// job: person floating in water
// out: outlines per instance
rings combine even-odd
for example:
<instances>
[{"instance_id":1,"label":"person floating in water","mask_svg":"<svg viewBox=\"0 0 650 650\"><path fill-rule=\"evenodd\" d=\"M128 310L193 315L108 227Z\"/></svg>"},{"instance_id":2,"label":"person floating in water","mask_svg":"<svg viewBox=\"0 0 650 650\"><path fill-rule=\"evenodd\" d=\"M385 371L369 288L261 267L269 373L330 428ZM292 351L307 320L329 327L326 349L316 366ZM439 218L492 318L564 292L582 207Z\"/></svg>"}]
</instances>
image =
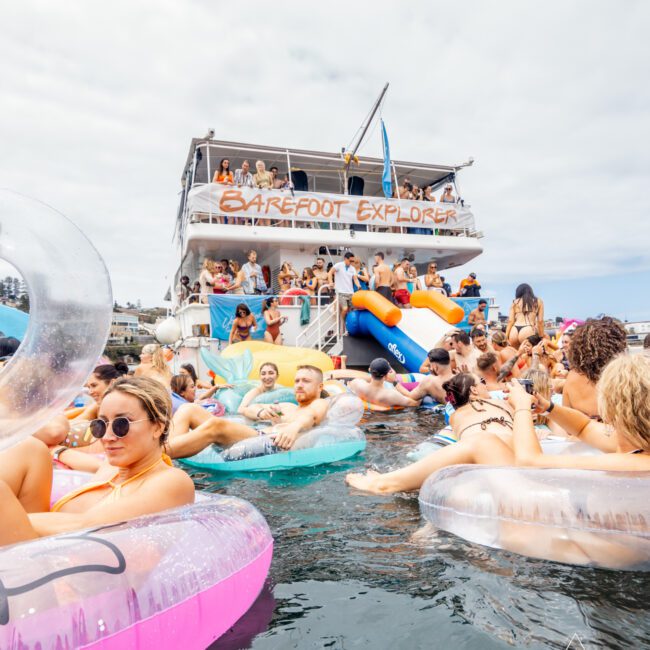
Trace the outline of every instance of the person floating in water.
<instances>
[{"instance_id":1,"label":"person floating in water","mask_svg":"<svg viewBox=\"0 0 650 650\"><path fill-rule=\"evenodd\" d=\"M352 380L348 383L348 387L351 391L362 399L372 404L389 407L407 407L418 406L419 402L401 393L395 388L391 386L386 386L387 375L392 372L392 368L387 360L383 358L377 358L372 361L369 367L369 372L370 376L368 379L358 378Z\"/></svg>"},{"instance_id":2,"label":"person floating in water","mask_svg":"<svg viewBox=\"0 0 650 650\"><path fill-rule=\"evenodd\" d=\"M101 440L107 460L96 473L93 481L65 496L49 508L52 479L52 461L47 445L32 437L0 453L0 516L4 524L0 529L0 546L51 535L114 523L193 503L194 499L194 484L185 472L171 466L171 462L164 452L171 421L171 401L168 392L160 382L144 377L118 379L104 394L97 417L89 425L93 436ZM60 449L61 458L65 463L65 454L76 452L64 447Z\"/></svg>"}]
</instances>

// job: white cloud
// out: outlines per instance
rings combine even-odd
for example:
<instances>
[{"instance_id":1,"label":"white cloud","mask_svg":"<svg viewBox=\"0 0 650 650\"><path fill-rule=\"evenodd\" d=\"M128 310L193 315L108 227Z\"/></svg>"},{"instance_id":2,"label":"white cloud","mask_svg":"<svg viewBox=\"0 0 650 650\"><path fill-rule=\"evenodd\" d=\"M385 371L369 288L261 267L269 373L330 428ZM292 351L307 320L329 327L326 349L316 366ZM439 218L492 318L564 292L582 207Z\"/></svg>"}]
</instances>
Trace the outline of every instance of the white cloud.
<instances>
[{"instance_id":1,"label":"white cloud","mask_svg":"<svg viewBox=\"0 0 650 650\"><path fill-rule=\"evenodd\" d=\"M530 280L650 268L648 174L650 46L647 37L650 9L644 2L457 3L429 2L381 5L369 2L285 3L167 2L71 3L25 2L13 6L0 27L0 142L1 184L41 199L60 209L82 227L107 260L117 299L160 303L166 285L180 176L190 140L213 126L226 139L336 151L347 143L385 81L392 82L384 110L394 157L452 164L474 155L477 164L459 178L484 233L485 254L472 264L486 283L514 277ZM380 146L376 136L363 153L378 153Z\"/></svg>"}]
</instances>

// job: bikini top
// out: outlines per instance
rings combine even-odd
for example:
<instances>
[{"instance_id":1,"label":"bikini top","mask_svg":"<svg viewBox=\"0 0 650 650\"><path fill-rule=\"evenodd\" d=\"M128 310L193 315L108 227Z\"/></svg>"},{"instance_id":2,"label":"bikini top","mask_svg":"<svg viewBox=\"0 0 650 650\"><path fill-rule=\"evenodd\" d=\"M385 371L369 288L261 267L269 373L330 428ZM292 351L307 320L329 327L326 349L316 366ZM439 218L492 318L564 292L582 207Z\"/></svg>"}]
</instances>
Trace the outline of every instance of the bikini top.
<instances>
[{"instance_id":1,"label":"bikini top","mask_svg":"<svg viewBox=\"0 0 650 650\"><path fill-rule=\"evenodd\" d=\"M490 403L490 405L503 411L506 415L489 417L479 422L472 423L459 432L458 437L459 439L465 431L474 426L480 426L481 430L486 430L489 424L494 423L505 427L511 429L513 428L513 421L512 416L507 409L496 404ZM485 411L486 409L480 409L475 406L475 402L482 404L486 403L486 400L478 399L468 402L473 409L478 412Z\"/></svg>"},{"instance_id":2,"label":"bikini top","mask_svg":"<svg viewBox=\"0 0 650 650\"><path fill-rule=\"evenodd\" d=\"M150 471L162 461L171 467L172 463L171 460L167 454L163 454L162 457L135 475L123 482L118 484L114 483L115 479L119 476L119 472L114 475L111 479L89 483L67 494L57 501L51 508L51 512L57 512L66 504L75 498L83 494L110 486L111 490L101 501L112 503L120 499L122 487L142 476Z\"/></svg>"}]
</instances>

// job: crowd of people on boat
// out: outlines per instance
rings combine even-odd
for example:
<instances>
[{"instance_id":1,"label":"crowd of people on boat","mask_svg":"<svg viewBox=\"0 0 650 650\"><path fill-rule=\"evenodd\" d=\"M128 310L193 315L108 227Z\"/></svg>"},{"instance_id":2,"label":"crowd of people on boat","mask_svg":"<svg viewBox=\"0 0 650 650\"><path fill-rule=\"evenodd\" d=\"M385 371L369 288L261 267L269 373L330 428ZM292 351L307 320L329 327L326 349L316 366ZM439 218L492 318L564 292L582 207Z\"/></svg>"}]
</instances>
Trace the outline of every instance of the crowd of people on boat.
<instances>
[{"instance_id":1,"label":"crowd of people on boat","mask_svg":"<svg viewBox=\"0 0 650 650\"><path fill-rule=\"evenodd\" d=\"M258 159L255 163L255 172L251 171L250 161L246 159L242 161L241 167L232 171L228 157L220 160L219 164L212 177L212 182L232 186L259 189L293 190L294 185L288 173L280 173L279 167L272 165L267 172L265 161ZM413 183L408 177L404 177L399 185L393 191L393 198L430 202L455 203L459 201L458 197L454 195L452 183L446 183L438 199L434 194L434 185L426 185L421 187Z\"/></svg>"},{"instance_id":2,"label":"crowd of people on boat","mask_svg":"<svg viewBox=\"0 0 650 650\"><path fill-rule=\"evenodd\" d=\"M374 255L372 267L368 265L359 257L348 251L339 262L327 262L319 255L312 265L297 270L291 261L283 261L274 279L267 268L261 268L256 250L249 250L245 263L232 259L215 260L209 257L204 259L198 278L194 282L186 275L181 276L177 291L178 300L180 305L199 302L207 303L208 294L261 295L272 294L274 283L278 288L278 295L306 295L313 299L318 296L326 304L335 293L349 295L359 290L374 290L404 309L410 307L410 294L415 290L435 291L446 296L479 297L481 287L474 271L460 282L459 288L455 293L444 277L438 273L437 262L431 261L421 275L416 265L407 258L396 260L390 265L386 263L384 253L380 251Z\"/></svg>"}]
</instances>

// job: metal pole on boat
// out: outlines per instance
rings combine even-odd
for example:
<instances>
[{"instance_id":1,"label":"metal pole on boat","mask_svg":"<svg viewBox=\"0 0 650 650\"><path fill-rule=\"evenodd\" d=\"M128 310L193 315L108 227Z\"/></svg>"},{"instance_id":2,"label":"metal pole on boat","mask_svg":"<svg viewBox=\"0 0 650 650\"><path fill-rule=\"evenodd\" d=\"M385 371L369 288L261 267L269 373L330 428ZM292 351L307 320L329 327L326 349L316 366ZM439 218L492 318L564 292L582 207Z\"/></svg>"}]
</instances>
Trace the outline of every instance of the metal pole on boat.
<instances>
[{"instance_id":1,"label":"metal pole on boat","mask_svg":"<svg viewBox=\"0 0 650 650\"><path fill-rule=\"evenodd\" d=\"M292 182L291 169L291 164L290 153L288 149L286 149L287 167L287 173L289 180L290 186L290 190L293 196ZM292 228L295 228L295 218L292 214L291 222Z\"/></svg>"},{"instance_id":2,"label":"metal pole on boat","mask_svg":"<svg viewBox=\"0 0 650 650\"><path fill-rule=\"evenodd\" d=\"M361 143L362 142L375 115L380 106L390 84L386 83L384 87L370 112L369 116L364 125L361 133L350 153L345 155L349 155L344 166L345 190L345 194L348 194L347 181L347 173L350 165Z\"/></svg>"}]
</instances>

